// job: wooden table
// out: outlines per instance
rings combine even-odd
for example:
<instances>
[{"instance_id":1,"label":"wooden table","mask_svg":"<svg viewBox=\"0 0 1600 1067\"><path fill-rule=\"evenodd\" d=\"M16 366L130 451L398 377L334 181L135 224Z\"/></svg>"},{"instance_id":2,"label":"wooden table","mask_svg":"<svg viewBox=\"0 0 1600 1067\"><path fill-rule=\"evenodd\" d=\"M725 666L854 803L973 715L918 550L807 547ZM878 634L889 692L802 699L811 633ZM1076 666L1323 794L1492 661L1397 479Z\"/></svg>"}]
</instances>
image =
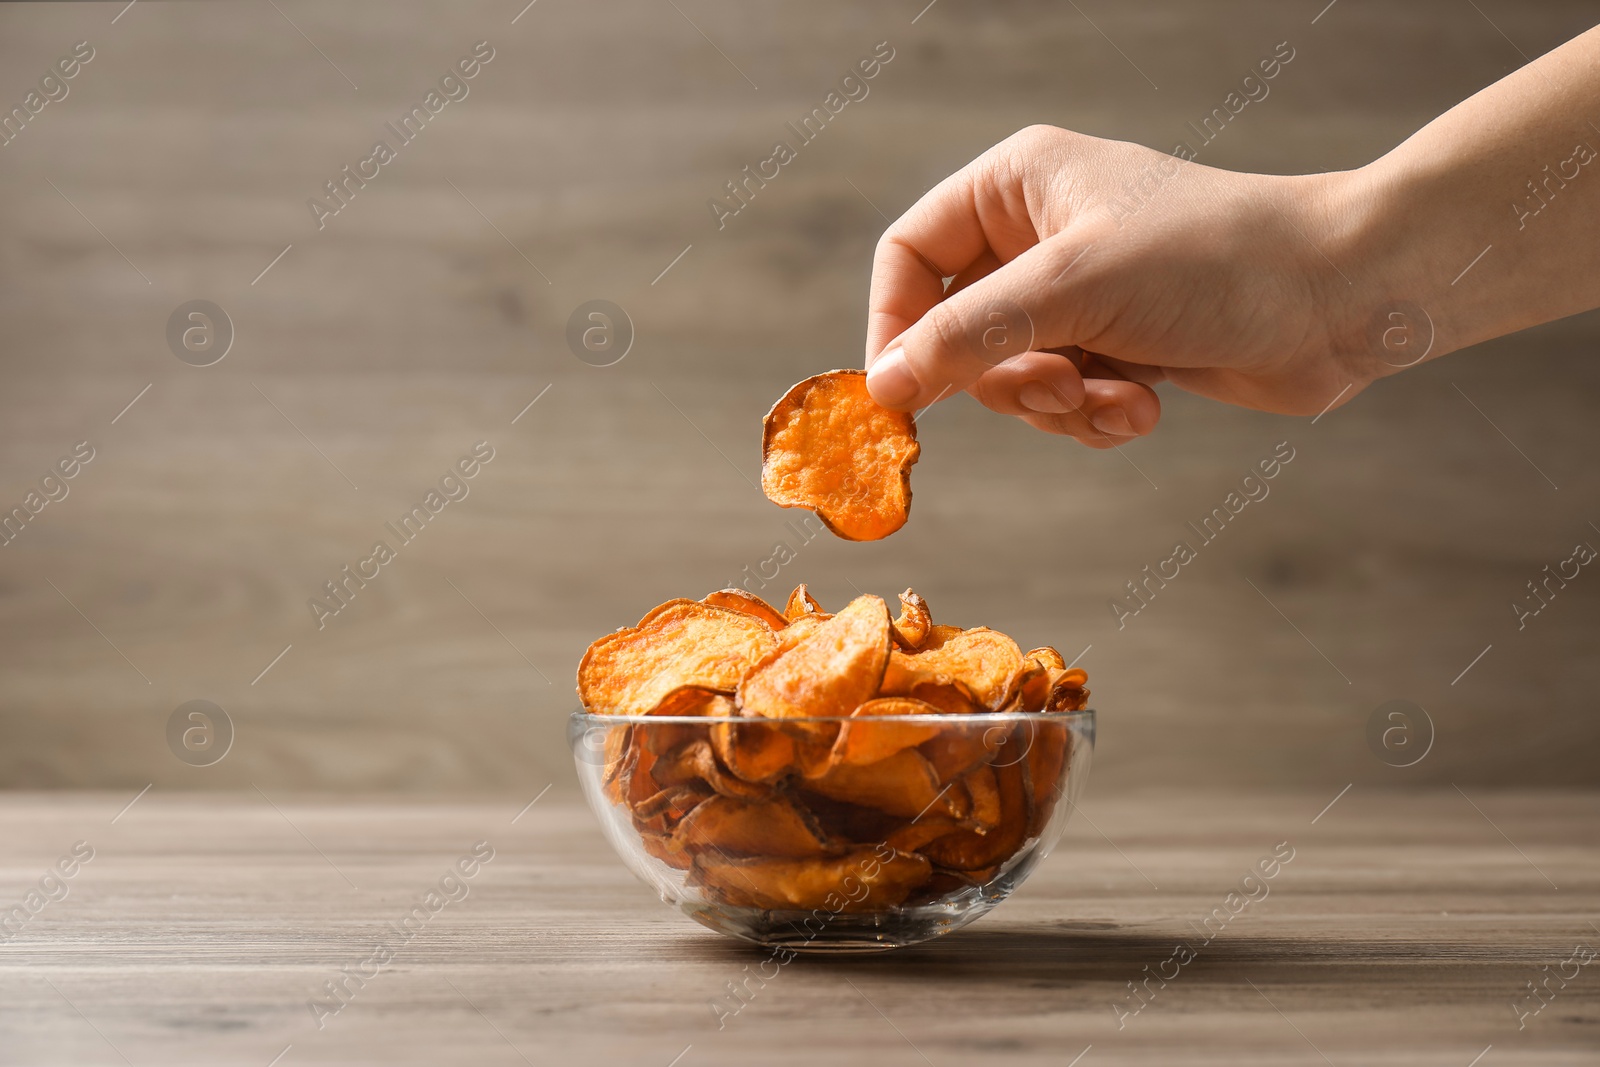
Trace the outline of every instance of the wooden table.
<instances>
[{"instance_id":1,"label":"wooden table","mask_svg":"<svg viewBox=\"0 0 1600 1067\"><path fill-rule=\"evenodd\" d=\"M727 988L766 957L696 926L656 901L613 857L586 808L559 786L528 807L529 797L459 802L379 799L333 801L266 794L185 795L13 794L0 799L0 898L10 907L80 840L94 853L0 951L0 1064L632 1064L783 1063L958 1064L1409 1064L1448 1067L1595 1063L1600 1047L1600 964L1561 967L1578 945L1600 948L1600 794L1381 793L1360 785L1339 795L1216 793L1088 798L1057 850L1014 899L974 926L941 942L868 958L798 958L753 991L736 1013ZM461 856L494 853L380 970L363 961ZM1197 927L1280 841L1295 855L1204 947ZM1512 1006L1532 980L1578 971L1539 1014L1520 1019ZM1148 966L1175 976L1135 1015L1129 987ZM336 1014L309 1009L345 966L359 976ZM1184 967L1167 962L1179 940L1198 950Z\"/></svg>"}]
</instances>

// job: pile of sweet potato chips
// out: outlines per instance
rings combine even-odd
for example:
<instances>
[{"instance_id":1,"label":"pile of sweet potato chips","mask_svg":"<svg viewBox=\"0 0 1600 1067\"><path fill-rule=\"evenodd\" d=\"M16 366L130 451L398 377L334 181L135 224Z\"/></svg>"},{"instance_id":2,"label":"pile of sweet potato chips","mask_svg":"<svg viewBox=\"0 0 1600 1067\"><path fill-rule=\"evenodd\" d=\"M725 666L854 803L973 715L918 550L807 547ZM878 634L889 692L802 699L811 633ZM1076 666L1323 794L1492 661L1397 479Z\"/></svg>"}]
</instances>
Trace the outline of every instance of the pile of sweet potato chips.
<instances>
[{"instance_id":1,"label":"pile of sweet potato chips","mask_svg":"<svg viewBox=\"0 0 1600 1067\"><path fill-rule=\"evenodd\" d=\"M879 406L867 392L865 370L836 370L798 382L777 402L764 419L762 487L768 498L783 507L809 507L834 534L850 541L880 540L899 529L908 518L911 499L910 468L921 455L912 415Z\"/></svg>"},{"instance_id":2,"label":"pile of sweet potato chips","mask_svg":"<svg viewBox=\"0 0 1600 1067\"><path fill-rule=\"evenodd\" d=\"M672 718L610 727L604 739L605 793L631 820L651 856L682 871L711 899L727 904L777 910L817 908L830 899L844 902L833 911L864 911L929 901L988 881L1044 826L1061 794L1072 742L1065 720L949 718L1003 712L1081 710L1088 700L1085 671L1068 669L1053 647L1024 652L1004 633L934 624L924 599L907 589L895 619L879 596L861 596L835 615L824 612L802 584L781 611L742 589L720 590L701 601L673 600L591 645L578 668L579 696L591 713Z\"/></svg>"}]
</instances>

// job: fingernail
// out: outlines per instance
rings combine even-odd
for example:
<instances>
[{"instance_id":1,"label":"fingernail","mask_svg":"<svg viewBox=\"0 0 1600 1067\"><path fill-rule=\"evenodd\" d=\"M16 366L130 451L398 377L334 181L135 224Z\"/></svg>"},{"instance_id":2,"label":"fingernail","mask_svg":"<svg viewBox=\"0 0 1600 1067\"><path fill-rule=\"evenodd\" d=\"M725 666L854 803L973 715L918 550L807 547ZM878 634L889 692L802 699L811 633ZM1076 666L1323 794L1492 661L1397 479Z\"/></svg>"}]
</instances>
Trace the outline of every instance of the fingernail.
<instances>
[{"instance_id":1,"label":"fingernail","mask_svg":"<svg viewBox=\"0 0 1600 1067\"><path fill-rule=\"evenodd\" d=\"M910 370L902 349L896 348L884 353L868 371L867 384L872 397L881 404L893 406L906 404L918 395L921 387Z\"/></svg>"},{"instance_id":2,"label":"fingernail","mask_svg":"<svg viewBox=\"0 0 1600 1067\"><path fill-rule=\"evenodd\" d=\"M1100 408L1091 417L1091 421L1098 430L1108 435L1127 436L1134 436L1135 432L1125 412L1119 407Z\"/></svg>"},{"instance_id":3,"label":"fingernail","mask_svg":"<svg viewBox=\"0 0 1600 1067\"><path fill-rule=\"evenodd\" d=\"M1018 396L1023 405L1034 412L1052 414L1067 412L1071 409L1049 386L1042 382L1035 381L1025 383L1019 391Z\"/></svg>"}]
</instances>

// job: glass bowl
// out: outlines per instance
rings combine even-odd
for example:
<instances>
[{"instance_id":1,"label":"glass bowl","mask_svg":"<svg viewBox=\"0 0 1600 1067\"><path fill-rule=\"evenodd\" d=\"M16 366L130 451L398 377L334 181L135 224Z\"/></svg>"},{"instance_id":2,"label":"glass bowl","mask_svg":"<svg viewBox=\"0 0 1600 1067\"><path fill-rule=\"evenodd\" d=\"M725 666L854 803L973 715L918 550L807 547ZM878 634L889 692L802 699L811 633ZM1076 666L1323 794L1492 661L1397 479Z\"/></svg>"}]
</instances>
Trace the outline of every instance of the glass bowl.
<instances>
[{"instance_id":1,"label":"glass bowl","mask_svg":"<svg viewBox=\"0 0 1600 1067\"><path fill-rule=\"evenodd\" d=\"M979 918L1007 898L1054 846L1087 777L1095 734L1093 710L789 719L573 714L568 733L582 787L610 842L628 867L667 902L710 929L762 946L812 952L870 951L914 944L952 932Z\"/></svg>"}]
</instances>

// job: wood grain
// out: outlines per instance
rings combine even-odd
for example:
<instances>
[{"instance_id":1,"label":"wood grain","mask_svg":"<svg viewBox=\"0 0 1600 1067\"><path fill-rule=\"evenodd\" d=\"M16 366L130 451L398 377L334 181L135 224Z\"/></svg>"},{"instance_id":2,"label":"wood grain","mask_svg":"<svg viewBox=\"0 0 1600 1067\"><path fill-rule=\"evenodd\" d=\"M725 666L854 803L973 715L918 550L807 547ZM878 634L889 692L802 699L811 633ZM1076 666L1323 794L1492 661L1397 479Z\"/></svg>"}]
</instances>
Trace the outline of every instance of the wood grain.
<instances>
[{"instance_id":1,"label":"wood grain","mask_svg":"<svg viewBox=\"0 0 1600 1067\"><path fill-rule=\"evenodd\" d=\"M267 794L147 794L123 812L130 794L13 794L0 799L0 900L16 900L77 840L95 848L62 901L49 905L0 951L0 1064L269 1064L363 1063L870 1064L1102 1064L1379 1064L1403 1067L1591 1064L1600 1046L1600 971L1590 964L1520 1031L1512 1003L1579 946L1600 947L1600 801L1594 794L1400 793L1354 788L1331 805L1332 793L1177 793L1101 802L1091 793L1058 849L1013 899L967 930L927 945L873 957L795 959L730 1014L727 988L765 957L702 928L656 901L607 849L589 812L567 794L441 803L366 797L339 801ZM481 840L494 849L460 901L446 906L320 1029L307 1005L345 965L357 965L453 863ZM1280 841L1294 851L1261 901L1244 909L1203 946L1195 929ZM1180 940L1198 947L1196 958L1119 1029L1115 1004L1132 1004L1128 984L1161 967Z\"/></svg>"}]
</instances>

